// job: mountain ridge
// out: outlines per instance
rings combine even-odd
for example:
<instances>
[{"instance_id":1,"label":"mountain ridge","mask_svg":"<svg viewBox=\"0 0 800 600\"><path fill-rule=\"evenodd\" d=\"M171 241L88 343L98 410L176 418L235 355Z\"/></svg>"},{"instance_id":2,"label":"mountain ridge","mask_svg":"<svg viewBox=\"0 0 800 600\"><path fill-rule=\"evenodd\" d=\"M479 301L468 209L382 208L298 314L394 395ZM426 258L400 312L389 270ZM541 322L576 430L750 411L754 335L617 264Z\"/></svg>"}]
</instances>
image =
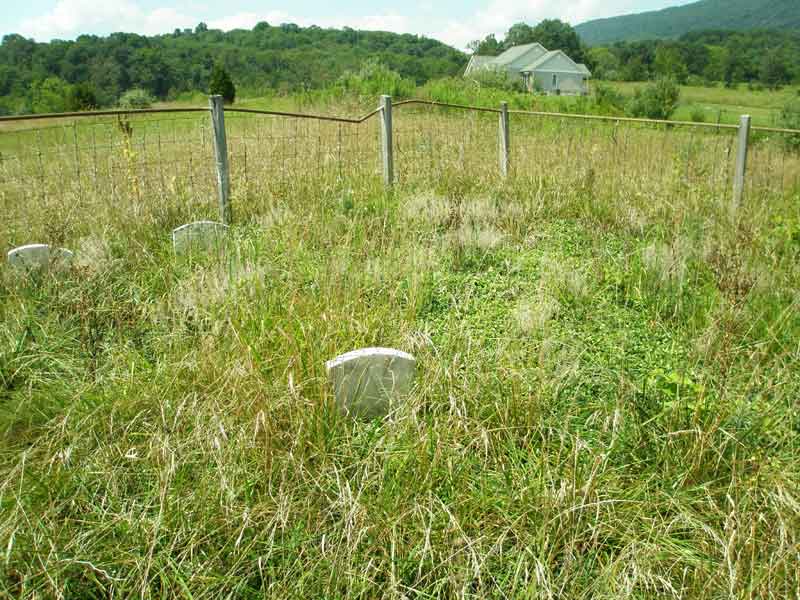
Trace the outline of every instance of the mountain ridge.
<instances>
[{"instance_id":1,"label":"mountain ridge","mask_svg":"<svg viewBox=\"0 0 800 600\"><path fill-rule=\"evenodd\" d=\"M800 5L797 0L700 0L693 3L659 10L594 20L579 24L575 28L583 41L589 45L600 45L621 41L636 41L648 39L676 38L689 32L713 29L743 31L755 29L800 29Z\"/></svg>"}]
</instances>

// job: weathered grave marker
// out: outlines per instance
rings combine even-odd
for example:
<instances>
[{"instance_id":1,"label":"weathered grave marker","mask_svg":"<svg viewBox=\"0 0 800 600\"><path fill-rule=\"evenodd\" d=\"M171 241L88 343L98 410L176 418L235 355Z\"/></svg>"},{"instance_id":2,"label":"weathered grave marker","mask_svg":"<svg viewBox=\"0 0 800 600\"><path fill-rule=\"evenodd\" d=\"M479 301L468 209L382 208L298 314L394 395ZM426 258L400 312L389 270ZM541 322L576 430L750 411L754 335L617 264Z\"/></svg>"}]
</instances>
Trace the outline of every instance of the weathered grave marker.
<instances>
[{"instance_id":1,"label":"weathered grave marker","mask_svg":"<svg viewBox=\"0 0 800 600\"><path fill-rule=\"evenodd\" d=\"M334 389L337 406L344 414L369 419L386 416L393 403L410 392L414 378L416 362L413 356L398 350L387 348L366 348L342 354L326 363L326 371Z\"/></svg>"},{"instance_id":2,"label":"weathered grave marker","mask_svg":"<svg viewBox=\"0 0 800 600\"><path fill-rule=\"evenodd\" d=\"M218 222L210 221L199 221L183 225L172 231L173 245L174 249L177 254L182 254L193 251L206 250L210 248L219 248L223 245L229 229L228 226Z\"/></svg>"},{"instance_id":3,"label":"weathered grave marker","mask_svg":"<svg viewBox=\"0 0 800 600\"><path fill-rule=\"evenodd\" d=\"M52 248L46 244L31 244L15 248L8 252L7 257L8 263L14 267L28 271L43 270L49 269L53 270L62 269L68 267L74 257L71 251L61 248Z\"/></svg>"}]
</instances>

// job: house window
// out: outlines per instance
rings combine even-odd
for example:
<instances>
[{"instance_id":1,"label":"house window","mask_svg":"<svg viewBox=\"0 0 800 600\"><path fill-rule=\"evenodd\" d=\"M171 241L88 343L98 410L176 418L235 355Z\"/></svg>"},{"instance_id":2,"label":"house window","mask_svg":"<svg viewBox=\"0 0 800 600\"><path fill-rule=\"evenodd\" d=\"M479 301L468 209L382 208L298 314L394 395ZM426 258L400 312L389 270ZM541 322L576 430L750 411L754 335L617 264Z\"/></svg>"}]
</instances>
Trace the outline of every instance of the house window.
<instances>
[{"instance_id":1,"label":"house window","mask_svg":"<svg viewBox=\"0 0 800 600\"><path fill-rule=\"evenodd\" d=\"M552 88L557 89L558 87L558 78L557 74L553 74L552 77Z\"/></svg>"}]
</instances>

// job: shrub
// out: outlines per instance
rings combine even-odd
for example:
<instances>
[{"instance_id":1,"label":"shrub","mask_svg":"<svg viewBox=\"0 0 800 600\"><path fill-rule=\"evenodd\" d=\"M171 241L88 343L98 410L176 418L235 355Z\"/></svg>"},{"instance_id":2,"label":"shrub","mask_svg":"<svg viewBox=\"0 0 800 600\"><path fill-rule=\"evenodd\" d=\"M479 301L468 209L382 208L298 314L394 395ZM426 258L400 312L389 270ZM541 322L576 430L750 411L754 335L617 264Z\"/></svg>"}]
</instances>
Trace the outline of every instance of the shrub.
<instances>
[{"instance_id":1,"label":"shrub","mask_svg":"<svg viewBox=\"0 0 800 600\"><path fill-rule=\"evenodd\" d=\"M782 128L791 129L796 129L800 130L800 99L791 99L783 108L779 116L779 123ZM800 134L784 134L784 142L787 148L794 151L800 151Z\"/></svg>"},{"instance_id":2,"label":"shrub","mask_svg":"<svg viewBox=\"0 0 800 600\"><path fill-rule=\"evenodd\" d=\"M693 122L702 123L706 121L705 110L701 106L695 105L692 109L690 117Z\"/></svg>"},{"instance_id":3,"label":"shrub","mask_svg":"<svg viewBox=\"0 0 800 600\"><path fill-rule=\"evenodd\" d=\"M625 96L612 87L601 83L596 83L594 86L595 103L602 109L609 111L624 112L625 108Z\"/></svg>"},{"instance_id":4,"label":"shrub","mask_svg":"<svg viewBox=\"0 0 800 600\"><path fill-rule=\"evenodd\" d=\"M511 77L507 71L498 69L482 69L470 76L470 79L482 87L487 87L502 90L518 92L525 91L524 85L520 77Z\"/></svg>"},{"instance_id":5,"label":"shrub","mask_svg":"<svg viewBox=\"0 0 800 600\"><path fill-rule=\"evenodd\" d=\"M642 90L637 90L628 107L629 114L634 117L665 120L670 118L677 108L680 97L680 89L676 82L669 78L662 78L648 85Z\"/></svg>"},{"instance_id":6,"label":"shrub","mask_svg":"<svg viewBox=\"0 0 800 600\"><path fill-rule=\"evenodd\" d=\"M225 103L234 103L236 94L235 86L230 76L221 64L217 63L213 67L210 79L209 92L212 95L221 95Z\"/></svg>"},{"instance_id":7,"label":"shrub","mask_svg":"<svg viewBox=\"0 0 800 600\"><path fill-rule=\"evenodd\" d=\"M358 71L349 71L344 73L337 82L336 86L344 93L351 93L361 96L368 96L373 97L378 95L385 94L395 97L410 97L414 93L416 85L413 81L405 79L398 73L375 59L370 59L363 64Z\"/></svg>"},{"instance_id":8,"label":"shrub","mask_svg":"<svg viewBox=\"0 0 800 600\"><path fill-rule=\"evenodd\" d=\"M86 83L72 85L67 95L66 106L68 111L83 111L95 109L98 105L97 99L93 87Z\"/></svg>"},{"instance_id":9,"label":"shrub","mask_svg":"<svg viewBox=\"0 0 800 600\"><path fill-rule=\"evenodd\" d=\"M155 99L145 90L140 88L135 88L125 92L120 98L118 103L121 108L130 109L143 109L150 108Z\"/></svg>"},{"instance_id":10,"label":"shrub","mask_svg":"<svg viewBox=\"0 0 800 600\"><path fill-rule=\"evenodd\" d=\"M688 76L686 83L686 85L694 87L703 87L707 86L707 81L703 77L693 74Z\"/></svg>"}]
</instances>

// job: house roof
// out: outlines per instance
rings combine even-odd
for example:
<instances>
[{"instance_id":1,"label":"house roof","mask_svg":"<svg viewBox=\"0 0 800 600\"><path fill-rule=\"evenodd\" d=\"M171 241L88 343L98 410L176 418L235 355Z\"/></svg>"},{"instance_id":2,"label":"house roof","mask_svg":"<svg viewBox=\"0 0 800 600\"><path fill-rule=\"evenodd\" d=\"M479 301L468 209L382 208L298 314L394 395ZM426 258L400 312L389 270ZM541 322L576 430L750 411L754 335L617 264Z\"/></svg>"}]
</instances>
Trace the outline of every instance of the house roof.
<instances>
[{"instance_id":1,"label":"house roof","mask_svg":"<svg viewBox=\"0 0 800 600\"><path fill-rule=\"evenodd\" d=\"M524 55L533 48L538 47L542 52L546 53L547 51L541 44L535 43L514 46L505 51L498 56L494 58L494 64L502 66L508 65Z\"/></svg>"},{"instance_id":2,"label":"house roof","mask_svg":"<svg viewBox=\"0 0 800 600\"><path fill-rule=\"evenodd\" d=\"M575 63L561 50L553 50L543 55L530 65L520 70L523 72L532 72L538 70L546 70L541 68L558 56L562 56L567 59L570 64L575 66L569 69L561 68L555 70L559 72L572 72L585 74L585 71L580 68L580 66ZM584 69L588 70L584 65Z\"/></svg>"},{"instance_id":3,"label":"house roof","mask_svg":"<svg viewBox=\"0 0 800 600\"><path fill-rule=\"evenodd\" d=\"M476 55L472 55L472 56L468 64L467 69L477 69L482 67L493 62L496 57L490 56Z\"/></svg>"},{"instance_id":4,"label":"house roof","mask_svg":"<svg viewBox=\"0 0 800 600\"><path fill-rule=\"evenodd\" d=\"M580 70L586 75L587 75L591 76L591 72L586 65L582 63L578 63L577 65Z\"/></svg>"}]
</instances>

